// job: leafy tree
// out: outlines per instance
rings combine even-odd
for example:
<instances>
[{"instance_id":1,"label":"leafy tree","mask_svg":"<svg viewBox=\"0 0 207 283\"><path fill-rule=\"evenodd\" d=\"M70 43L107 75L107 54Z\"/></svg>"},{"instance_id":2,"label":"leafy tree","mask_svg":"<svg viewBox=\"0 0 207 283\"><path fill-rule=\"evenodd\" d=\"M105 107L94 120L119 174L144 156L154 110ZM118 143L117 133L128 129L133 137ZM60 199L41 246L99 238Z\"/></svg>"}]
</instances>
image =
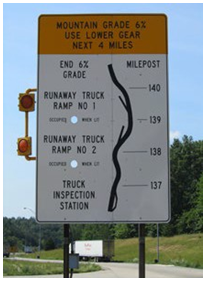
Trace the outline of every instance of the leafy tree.
<instances>
[{"instance_id":1,"label":"leafy tree","mask_svg":"<svg viewBox=\"0 0 207 283\"><path fill-rule=\"evenodd\" d=\"M203 169L203 142L201 141L193 142L192 137L183 136L182 142L177 139L175 139L171 147L170 155L171 179L171 196L172 218L171 222L167 228L163 228L163 232L164 231L168 230L169 235L180 233L188 233L189 231L185 225L181 225L181 223L186 216L189 212L194 206L194 202L197 197L197 189L196 185L202 173Z\"/></svg>"},{"instance_id":2,"label":"leafy tree","mask_svg":"<svg viewBox=\"0 0 207 283\"><path fill-rule=\"evenodd\" d=\"M114 237L117 239L124 239L133 237L137 237L138 235L137 228L137 224L136 226L133 224L117 224L114 228Z\"/></svg>"},{"instance_id":3,"label":"leafy tree","mask_svg":"<svg viewBox=\"0 0 207 283\"><path fill-rule=\"evenodd\" d=\"M124 239L129 238L130 234L130 230L128 225L126 224L117 224L115 228L115 234L114 234L116 239Z\"/></svg>"},{"instance_id":4,"label":"leafy tree","mask_svg":"<svg viewBox=\"0 0 207 283\"><path fill-rule=\"evenodd\" d=\"M55 249L55 244L52 238L51 237L47 239L46 238L44 245L44 249L47 250L51 250Z\"/></svg>"},{"instance_id":5,"label":"leafy tree","mask_svg":"<svg viewBox=\"0 0 207 283\"><path fill-rule=\"evenodd\" d=\"M195 198L192 201L192 208L189 210L184 212L180 218L178 220L178 225L177 223L178 229L178 233L182 233L184 229L186 233L198 233L198 232L202 233L203 231L203 177L202 175L197 183L197 190L195 196L194 194Z\"/></svg>"},{"instance_id":6,"label":"leafy tree","mask_svg":"<svg viewBox=\"0 0 207 283\"><path fill-rule=\"evenodd\" d=\"M114 225L106 224L86 224L88 225L84 225L84 229L82 233L81 238L82 240L86 239L87 240L98 240L102 239L104 240L111 239L112 237L112 226Z\"/></svg>"}]
</instances>

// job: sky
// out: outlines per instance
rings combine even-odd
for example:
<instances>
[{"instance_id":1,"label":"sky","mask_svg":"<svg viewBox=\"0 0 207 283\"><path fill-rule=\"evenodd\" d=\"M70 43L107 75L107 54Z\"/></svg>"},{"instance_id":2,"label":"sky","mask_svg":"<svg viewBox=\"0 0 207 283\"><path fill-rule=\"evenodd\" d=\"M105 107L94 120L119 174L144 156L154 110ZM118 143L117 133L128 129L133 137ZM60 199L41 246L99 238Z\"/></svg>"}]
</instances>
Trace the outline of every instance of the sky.
<instances>
[{"instance_id":1,"label":"sky","mask_svg":"<svg viewBox=\"0 0 207 283\"><path fill-rule=\"evenodd\" d=\"M39 3L31 4L27 3L15 4L4 3L3 8L3 216L10 217L33 217L33 211L35 211L35 198L36 194L35 181L35 161L27 162L24 157L17 156L17 138L24 136L24 113L18 111L18 95L29 88L36 88L37 84L37 31L38 17L42 14L51 14L130 13L165 13L168 18L169 74L169 102L170 136L172 142L174 138L182 139L183 135L192 136L194 140L203 140L203 3L193 4L189 3L183 4L153 3L155 4L133 3L103 3L99 4L95 3L58 4L48 3L43 4ZM36 111L30 114L29 128L30 126L29 136L32 136L33 142L33 156L35 156L36 141Z\"/></svg>"}]
</instances>

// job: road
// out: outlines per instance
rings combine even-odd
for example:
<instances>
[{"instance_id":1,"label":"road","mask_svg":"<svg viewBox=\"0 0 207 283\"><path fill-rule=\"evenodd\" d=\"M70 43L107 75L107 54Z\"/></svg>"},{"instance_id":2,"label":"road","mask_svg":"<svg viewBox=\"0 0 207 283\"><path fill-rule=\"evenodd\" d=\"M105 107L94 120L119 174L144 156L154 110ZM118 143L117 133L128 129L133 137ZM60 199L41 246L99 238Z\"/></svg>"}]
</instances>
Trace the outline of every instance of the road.
<instances>
[{"instance_id":1,"label":"road","mask_svg":"<svg viewBox=\"0 0 207 283\"><path fill-rule=\"evenodd\" d=\"M138 264L128 263L116 263L113 262L109 263L98 263L102 268L102 270L95 272L78 274L74 274L73 278L138 278ZM203 270L199 269L187 268L170 265L152 264L146 264L146 278L203 278ZM62 261L56 260L47 260L35 259L11 258L11 260L25 260L30 261L47 262L62 263ZM64 275L53 275L49 276L21 276L25 278L31 277L35 278L62 278Z\"/></svg>"}]
</instances>

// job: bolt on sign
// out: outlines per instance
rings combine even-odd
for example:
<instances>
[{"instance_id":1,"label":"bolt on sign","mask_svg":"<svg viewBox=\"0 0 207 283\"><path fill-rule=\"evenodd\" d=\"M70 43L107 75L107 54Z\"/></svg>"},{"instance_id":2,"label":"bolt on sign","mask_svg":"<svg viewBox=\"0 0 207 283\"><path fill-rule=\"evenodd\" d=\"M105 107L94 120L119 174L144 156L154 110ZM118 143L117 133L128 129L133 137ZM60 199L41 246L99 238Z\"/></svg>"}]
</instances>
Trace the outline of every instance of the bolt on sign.
<instances>
[{"instance_id":1,"label":"bolt on sign","mask_svg":"<svg viewBox=\"0 0 207 283\"><path fill-rule=\"evenodd\" d=\"M37 192L36 196L37 214L37 221L42 222L72 223L91 222L168 222L170 218L168 109L167 54L167 17L162 14L135 14L97 15L40 15L39 20L38 47L38 98L37 141Z\"/></svg>"}]
</instances>

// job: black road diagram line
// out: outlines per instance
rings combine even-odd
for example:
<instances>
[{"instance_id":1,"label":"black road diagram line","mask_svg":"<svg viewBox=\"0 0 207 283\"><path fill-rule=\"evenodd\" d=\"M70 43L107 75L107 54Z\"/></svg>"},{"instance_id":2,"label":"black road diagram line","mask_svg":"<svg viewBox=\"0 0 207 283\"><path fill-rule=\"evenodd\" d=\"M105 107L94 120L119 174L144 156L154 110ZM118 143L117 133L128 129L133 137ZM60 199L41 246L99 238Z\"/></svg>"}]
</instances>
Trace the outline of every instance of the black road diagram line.
<instances>
[{"instance_id":1,"label":"black road diagram line","mask_svg":"<svg viewBox=\"0 0 207 283\"><path fill-rule=\"evenodd\" d=\"M113 150L112 157L113 162L116 170L116 174L111 190L108 206L108 211L111 212L115 210L117 206L118 200L117 189L119 182L121 178L121 168L118 159L118 154L119 150L121 147L129 137L131 134L133 127L133 118L131 104L128 93L127 92L123 86L118 81L114 72L112 64L108 64L108 68L112 81L115 85L121 92L123 95L123 99L120 95L119 98L124 107L127 112L128 116L128 125L126 130L124 134L124 132L125 126L122 126L118 140Z\"/></svg>"}]
</instances>

